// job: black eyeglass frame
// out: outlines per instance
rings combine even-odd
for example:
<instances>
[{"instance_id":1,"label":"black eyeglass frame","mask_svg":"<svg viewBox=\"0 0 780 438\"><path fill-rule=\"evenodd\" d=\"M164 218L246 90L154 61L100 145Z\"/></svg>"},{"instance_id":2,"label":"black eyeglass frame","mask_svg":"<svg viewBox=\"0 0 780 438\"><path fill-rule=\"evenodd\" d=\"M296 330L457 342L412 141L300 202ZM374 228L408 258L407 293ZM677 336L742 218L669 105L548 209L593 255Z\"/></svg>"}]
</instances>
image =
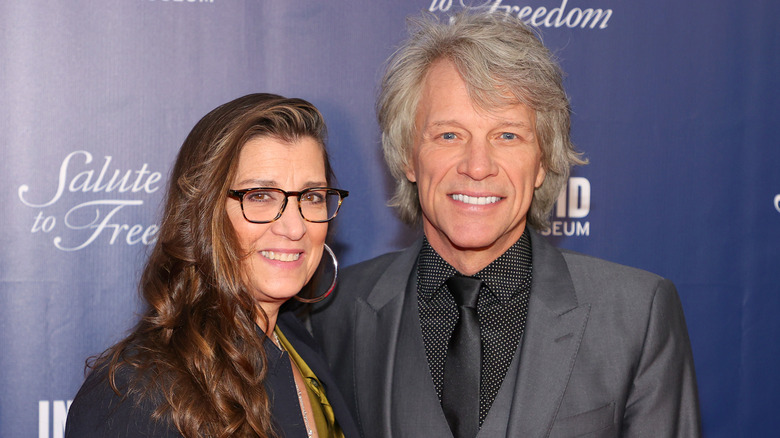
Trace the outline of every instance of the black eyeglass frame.
<instances>
[{"instance_id":1,"label":"black eyeglass frame","mask_svg":"<svg viewBox=\"0 0 780 438\"><path fill-rule=\"evenodd\" d=\"M257 187L248 189L236 190L228 189L228 196L239 200L243 215L246 220L251 223L262 224L271 223L279 219L284 212L288 204L289 197L294 196L296 197L299 212L302 218L308 222L315 223L323 223L328 222L336 217L340 209L343 200L349 195L349 191L328 187L313 187L298 191L286 191L279 188L271 187ZM243 198L247 193L260 190L272 190L283 194L284 200L275 218L267 221L254 221L247 218L243 206ZM339 196L339 201L333 216L325 220L311 220L305 217L301 208L301 199L306 193L324 190L330 193L336 192Z\"/></svg>"}]
</instances>

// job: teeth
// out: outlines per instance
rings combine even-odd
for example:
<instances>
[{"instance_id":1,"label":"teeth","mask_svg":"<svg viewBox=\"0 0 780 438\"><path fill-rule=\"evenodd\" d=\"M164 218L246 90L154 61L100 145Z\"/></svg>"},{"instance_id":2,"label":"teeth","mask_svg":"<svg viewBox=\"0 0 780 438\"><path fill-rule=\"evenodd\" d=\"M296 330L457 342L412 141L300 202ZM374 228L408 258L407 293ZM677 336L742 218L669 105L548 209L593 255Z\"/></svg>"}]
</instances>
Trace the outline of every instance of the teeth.
<instances>
[{"instance_id":1,"label":"teeth","mask_svg":"<svg viewBox=\"0 0 780 438\"><path fill-rule=\"evenodd\" d=\"M272 251L261 251L262 256L272 260L287 262L295 261L299 259L301 253L276 253Z\"/></svg>"},{"instance_id":2,"label":"teeth","mask_svg":"<svg viewBox=\"0 0 780 438\"><path fill-rule=\"evenodd\" d=\"M451 196L454 200L462 202L468 204L479 205L483 205L490 204L498 202L501 198L496 196L480 197L474 197L466 195L460 194L455 194Z\"/></svg>"}]
</instances>

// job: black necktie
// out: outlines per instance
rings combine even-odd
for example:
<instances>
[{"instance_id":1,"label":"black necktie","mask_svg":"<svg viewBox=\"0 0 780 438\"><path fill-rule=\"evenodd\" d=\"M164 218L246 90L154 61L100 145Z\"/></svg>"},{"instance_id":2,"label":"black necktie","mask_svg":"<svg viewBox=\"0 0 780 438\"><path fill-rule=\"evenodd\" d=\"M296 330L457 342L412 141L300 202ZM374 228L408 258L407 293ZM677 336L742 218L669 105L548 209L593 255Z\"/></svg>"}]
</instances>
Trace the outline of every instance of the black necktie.
<instances>
[{"instance_id":1,"label":"black necktie","mask_svg":"<svg viewBox=\"0 0 780 438\"><path fill-rule=\"evenodd\" d=\"M455 438L474 438L479 430L481 350L480 332L476 309L477 299L482 281L476 278L457 275L448 279L446 283L459 308L459 319L451 336L445 366L441 401L443 410Z\"/></svg>"}]
</instances>

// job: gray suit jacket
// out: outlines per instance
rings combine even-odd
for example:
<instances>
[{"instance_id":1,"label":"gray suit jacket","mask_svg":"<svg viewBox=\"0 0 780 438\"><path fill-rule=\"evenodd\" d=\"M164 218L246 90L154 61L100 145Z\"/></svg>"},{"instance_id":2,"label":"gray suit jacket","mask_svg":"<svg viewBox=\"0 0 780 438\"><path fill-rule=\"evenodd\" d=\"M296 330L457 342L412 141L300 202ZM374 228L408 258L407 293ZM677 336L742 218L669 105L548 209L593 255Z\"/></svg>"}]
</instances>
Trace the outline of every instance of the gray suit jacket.
<instances>
[{"instance_id":1,"label":"gray suit jacket","mask_svg":"<svg viewBox=\"0 0 780 438\"><path fill-rule=\"evenodd\" d=\"M519 352L519 369L506 420L506 437L700 437L698 400L693 360L682 309L673 283L653 274L553 247L537 234L532 233L533 277L527 324ZM404 251L387 254L345 269L334 297L312 314L312 326L328 361L365 437L451 437L432 382L421 337L415 292L416 264L420 242Z\"/></svg>"}]
</instances>

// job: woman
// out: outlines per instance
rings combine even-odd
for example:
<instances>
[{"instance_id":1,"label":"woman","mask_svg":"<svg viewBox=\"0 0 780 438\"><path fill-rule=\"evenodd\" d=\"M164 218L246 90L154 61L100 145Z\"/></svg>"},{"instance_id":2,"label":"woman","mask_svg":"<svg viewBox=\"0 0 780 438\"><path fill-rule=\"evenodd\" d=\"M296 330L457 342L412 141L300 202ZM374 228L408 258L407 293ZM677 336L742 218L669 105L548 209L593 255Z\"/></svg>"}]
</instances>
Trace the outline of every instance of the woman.
<instances>
[{"instance_id":1,"label":"woman","mask_svg":"<svg viewBox=\"0 0 780 438\"><path fill-rule=\"evenodd\" d=\"M311 302L297 296L318 269L325 246L328 225L348 192L330 188L332 173L325 147L325 126L319 111L306 101L267 94L252 94L220 106L200 120L184 142L172 173L164 215L157 243L143 273L140 289L149 307L130 335L98 357L91 365L93 369L69 409L66 437L152 436L157 437L325 437L358 436L357 429L312 339L294 315L280 309L290 298Z\"/></svg>"}]
</instances>

